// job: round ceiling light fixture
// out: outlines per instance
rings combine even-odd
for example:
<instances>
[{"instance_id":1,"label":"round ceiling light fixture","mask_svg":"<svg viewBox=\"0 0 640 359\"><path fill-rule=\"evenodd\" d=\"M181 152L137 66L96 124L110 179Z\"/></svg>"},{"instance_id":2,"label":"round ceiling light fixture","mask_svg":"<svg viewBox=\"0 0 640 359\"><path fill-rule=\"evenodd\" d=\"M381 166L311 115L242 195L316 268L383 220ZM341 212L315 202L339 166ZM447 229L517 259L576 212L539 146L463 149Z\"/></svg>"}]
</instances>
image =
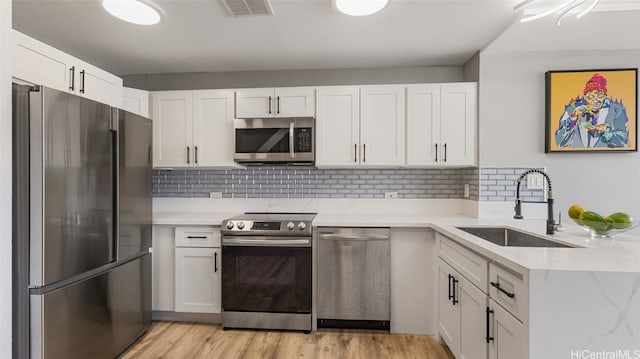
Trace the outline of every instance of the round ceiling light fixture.
<instances>
[{"instance_id":1,"label":"round ceiling light fixture","mask_svg":"<svg viewBox=\"0 0 640 359\"><path fill-rule=\"evenodd\" d=\"M373 14L378 12L382 10L389 4L390 0L333 0L333 3L336 9L345 14L352 16L365 16Z\"/></svg>"},{"instance_id":2,"label":"round ceiling light fixture","mask_svg":"<svg viewBox=\"0 0 640 359\"><path fill-rule=\"evenodd\" d=\"M153 25L159 23L162 18L162 13L160 9L148 0L103 0L102 3L103 8L112 15L121 20L135 24L142 25Z\"/></svg>"}]
</instances>

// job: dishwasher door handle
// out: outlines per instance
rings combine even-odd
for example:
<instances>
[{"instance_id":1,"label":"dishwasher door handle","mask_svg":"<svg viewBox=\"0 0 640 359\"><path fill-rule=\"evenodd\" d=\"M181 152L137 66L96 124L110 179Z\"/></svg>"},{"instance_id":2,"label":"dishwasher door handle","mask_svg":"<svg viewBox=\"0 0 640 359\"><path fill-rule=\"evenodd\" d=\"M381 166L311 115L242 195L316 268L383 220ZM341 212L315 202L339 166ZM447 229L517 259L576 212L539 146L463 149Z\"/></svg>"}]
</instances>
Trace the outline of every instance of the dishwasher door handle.
<instances>
[{"instance_id":1,"label":"dishwasher door handle","mask_svg":"<svg viewBox=\"0 0 640 359\"><path fill-rule=\"evenodd\" d=\"M389 240L389 236L363 235L339 235L331 233L319 233L319 239L331 240L335 240L340 241L340 240L347 241L355 240L356 241L364 241L385 240Z\"/></svg>"}]
</instances>

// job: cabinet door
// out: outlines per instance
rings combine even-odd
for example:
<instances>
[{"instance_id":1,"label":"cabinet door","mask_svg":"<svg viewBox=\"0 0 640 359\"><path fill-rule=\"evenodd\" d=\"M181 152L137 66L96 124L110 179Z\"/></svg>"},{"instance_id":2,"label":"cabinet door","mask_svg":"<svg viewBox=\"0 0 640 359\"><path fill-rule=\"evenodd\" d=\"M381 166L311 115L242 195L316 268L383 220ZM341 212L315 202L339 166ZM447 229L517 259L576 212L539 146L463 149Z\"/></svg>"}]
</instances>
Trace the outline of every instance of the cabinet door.
<instances>
[{"instance_id":1,"label":"cabinet door","mask_svg":"<svg viewBox=\"0 0 640 359\"><path fill-rule=\"evenodd\" d=\"M155 92L152 94L153 144L153 149L154 167L188 167L193 165L194 149L192 145L192 93L189 91L168 91L164 92Z\"/></svg>"},{"instance_id":2,"label":"cabinet door","mask_svg":"<svg viewBox=\"0 0 640 359\"><path fill-rule=\"evenodd\" d=\"M150 95L148 91L125 87L123 87L123 93L122 108L127 111L146 117L150 117L149 114L149 97Z\"/></svg>"},{"instance_id":3,"label":"cabinet door","mask_svg":"<svg viewBox=\"0 0 640 359\"><path fill-rule=\"evenodd\" d=\"M406 163L410 166L417 166L434 165L438 164L438 159L442 159L442 147L437 148L440 137L440 85L410 85L407 89L407 159Z\"/></svg>"},{"instance_id":4,"label":"cabinet door","mask_svg":"<svg viewBox=\"0 0 640 359\"><path fill-rule=\"evenodd\" d=\"M17 31L13 30L12 33L14 43L12 49L12 76L21 80L35 84L43 85L57 90L75 92L73 77L78 75L80 70L72 66L71 56Z\"/></svg>"},{"instance_id":5,"label":"cabinet door","mask_svg":"<svg viewBox=\"0 0 640 359\"><path fill-rule=\"evenodd\" d=\"M456 293L460 306L460 352L459 359L487 359L486 329L486 320L487 298L486 294L481 291L462 276L458 276L459 281L459 293ZM515 359L521 357L511 357Z\"/></svg>"},{"instance_id":6,"label":"cabinet door","mask_svg":"<svg viewBox=\"0 0 640 359\"><path fill-rule=\"evenodd\" d=\"M489 308L494 312L489 314L492 316L490 332L493 338L489 345L489 359L528 358L528 348L525 328L523 324L505 310L491 299Z\"/></svg>"},{"instance_id":7,"label":"cabinet door","mask_svg":"<svg viewBox=\"0 0 640 359\"><path fill-rule=\"evenodd\" d=\"M443 148L443 160L445 165L450 165L454 166L463 165L475 165L475 160L476 146L475 142L476 132L476 83L461 83L459 84L442 84L441 93L441 140L440 142Z\"/></svg>"},{"instance_id":8,"label":"cabinet door","mask_svg":"<svg viewBox=\"0 0 640 359\"><path fill-rule=\"evenodd\" d=\"M396 166L403 165L405 161L405 87L396 85L388 86L367 86L361 88L361 126L360 133L361 139L360 143L361 163L366 166Z\"/></svg>"},{"instance_id":9,"label":"cabinet door","mask_svg":"<svg viewBox=\"0 0 640 359\"><path fill-rule=\"evenodd\" d=\"M175 308L176 312L214 313L220 313L220 297L219 299L220 288L215 286L219 281L219 264L217 263L220 254L213 248L175 248Z\"/></svg>"},{"instance_id":10,"label":"cabinet door","mask_svg":"<svg viewBox=\"0 0 640 359\"><path fill-rule=\"evenodd\" d=\"M75 75L76 85L76 94L111 106L121 108L123 98L122 79L106 72L96 67L75 58L76 71L80 71Z\"/></svg>"},{"instance_id":11,"label":"cabinet door","mask_svg":"<svg viewBox=\"0 0 640 359\"><path fill-rule=\"evenodd\" d=\"M174 286L174 228L167 226L153 226L152 233L152 310L157 311L175 311L174 302L175 293Z\"/></svg>"},{"instance_id":12,"label":"cabinet door","mask_svg":"<svg viewBox=\"0 0 640 359\"><path fill-rule=\"evenodd\" d=\"M193 91L193 128L194 162L196 166L220 167L221 166L232 167L236 165L233 160L234 148L234 130L233 126L234 114L234 91L215 90Z\"/></svg>"},{"instance_id":13,"label":"cabinet door","mask_svg":"<svg viewBox=\"0 0 640 359\"><path fill-rule=\"evenodd\" d=\"M318 87L316 91L317 114L316 123L316 166L321 167L349 167L358 165L359 161L358 151L360 125L359 127L360 112L359 87Z\"/></svg>"},{"instance_id":14,"label":"cabinet door","mask_svg":"<svg viewBox=\"0 0 640 359\"><path fill-rule=\"evenodd\" d=\"M261 88L259 89L245 89L236 91L236 118L253 118L274 117L275 113L275 94L273 88Z\"/></svg>"},{"instance_id":15,"label":"cabinet door","mask_svg":"<svg viewBox=\"0 0 640 359\"><path fill-rule=\"evenodd\" d=\"M314 116L315 112L314 103L314 88L308 87L297 87L293 88L275 88L275 117L297 117Z\"/></svg>"},{"instance_id":16,"label":"cabinet door","mask_svg":"<svg viewBox=\"0 0 640 359\"><path fill-rule=\"evenodd\" d=\"M453 279L459 280L460 277L451 266L440 259L438 261L438 330L441 338L447 345L453 354L457 357L460 350L460 307L459 303L454 303L450 296L459 289Z\"/></svg>"}]
</instances>

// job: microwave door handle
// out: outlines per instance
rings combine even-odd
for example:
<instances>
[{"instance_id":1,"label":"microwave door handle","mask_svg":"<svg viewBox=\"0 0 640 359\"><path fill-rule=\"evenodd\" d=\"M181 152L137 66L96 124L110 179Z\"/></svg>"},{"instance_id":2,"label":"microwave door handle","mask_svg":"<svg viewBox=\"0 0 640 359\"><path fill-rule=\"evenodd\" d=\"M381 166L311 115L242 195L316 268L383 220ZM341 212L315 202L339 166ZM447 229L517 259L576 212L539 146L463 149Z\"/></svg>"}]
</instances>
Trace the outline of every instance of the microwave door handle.
<instances>
[{"instance_id":1,"label":"microwave door handle","mask_svg":"<svg viewBox=\"0 0 640 359\"><path fill-rule=\"evenodd\" d=\"M290 122L289 131L289 139L290 153L290 157L293 158L295 157L294 140L294 122Z\"/></svg>"}]
</instances>

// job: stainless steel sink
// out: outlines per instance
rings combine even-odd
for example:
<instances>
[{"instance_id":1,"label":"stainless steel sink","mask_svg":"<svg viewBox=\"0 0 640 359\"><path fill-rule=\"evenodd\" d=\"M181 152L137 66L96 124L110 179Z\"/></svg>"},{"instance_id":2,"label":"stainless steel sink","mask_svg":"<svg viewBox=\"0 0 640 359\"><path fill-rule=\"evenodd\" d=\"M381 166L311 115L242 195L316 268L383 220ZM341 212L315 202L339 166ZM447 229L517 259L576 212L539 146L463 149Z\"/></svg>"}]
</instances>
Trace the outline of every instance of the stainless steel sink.
<instances>
[{"instance_id":1,"label":"stainless steel sink","mask_svg":"<svg viewBox=\"0 0 640 359\"><path fill-rule=\"evenodd\" d=\"M545 247L568 248L574 248L578 246L557 242L506 227L456 227L459 229L468 233L476 236L500 246L515 247Z\"/></svg>"}]
</instances>

